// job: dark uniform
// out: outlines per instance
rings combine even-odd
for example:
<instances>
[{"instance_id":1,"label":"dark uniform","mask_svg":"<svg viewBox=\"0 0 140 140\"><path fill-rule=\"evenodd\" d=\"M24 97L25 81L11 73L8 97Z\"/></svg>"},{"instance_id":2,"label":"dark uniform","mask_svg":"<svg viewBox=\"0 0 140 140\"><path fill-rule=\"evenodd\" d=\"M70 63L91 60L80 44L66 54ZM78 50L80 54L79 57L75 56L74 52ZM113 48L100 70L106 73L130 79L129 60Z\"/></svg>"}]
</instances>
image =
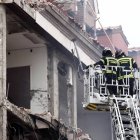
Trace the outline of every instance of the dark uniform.
<instances>
[{"instance_id":1,"label":"dark uniform","mask_svg":"<svg viewBox=\"0 0 140 140\"><path fill-rule=\"evenodd\" d=\"M121 51L116 53L118 53L116 56L118 60L118 65L122 67L123 68L119 68L118 74L118 78L119 84L124 85L124 84L127 85L128 83L129 87L129 93L132 97L135 93L134 85L135 81L134 77L133 72L132 70L137 69L137 65L135 61L132 57L126 56L125 53L124 53ZM121 92L123 91L123 87L121 87Z\"/></svg>"},{"instance_id":2,"label":"dark uniform","mask_svg":"<svg viewBox=\"0 0 140 140\"><path fill-rule=\"evenodd\" d=\"M117 71L115 67L116 65L117 67L117 59L116 59L112 56L112 52L108 49L105 49L103 52L102 56L103 54L103 56L100 60L100 61L93 65L97 66L95 65L100 65L104 70L105 80L106 78L106 84L110 84L106 86L108 87L107 88L110 94L110 95L117 94L117 90L116 83L117 78L116 71Z\"/></svg>"}]
</instances>

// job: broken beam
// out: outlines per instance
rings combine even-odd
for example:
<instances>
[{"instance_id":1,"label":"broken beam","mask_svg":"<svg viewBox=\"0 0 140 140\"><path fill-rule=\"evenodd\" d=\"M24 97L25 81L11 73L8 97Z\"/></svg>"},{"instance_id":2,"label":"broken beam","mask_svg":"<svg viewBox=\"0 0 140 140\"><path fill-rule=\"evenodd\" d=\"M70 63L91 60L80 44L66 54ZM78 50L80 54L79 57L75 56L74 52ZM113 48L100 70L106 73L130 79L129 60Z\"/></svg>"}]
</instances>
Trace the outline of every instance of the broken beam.
<instances>
[{"instance_id":1,"label":"broken beam","mask_svg":"<svg viewBox=\"0 0 140 140\"><path fill-rule=\"evenodd\" d=\"M5 108L16 116L24 122L29 126L33 128L34 130L35 126L35 125L31 117L30 116L25 110L18 107L10 102L6 99L4 99L2 105L2 107L6 107Z\"/></svg>"}]
</instances>

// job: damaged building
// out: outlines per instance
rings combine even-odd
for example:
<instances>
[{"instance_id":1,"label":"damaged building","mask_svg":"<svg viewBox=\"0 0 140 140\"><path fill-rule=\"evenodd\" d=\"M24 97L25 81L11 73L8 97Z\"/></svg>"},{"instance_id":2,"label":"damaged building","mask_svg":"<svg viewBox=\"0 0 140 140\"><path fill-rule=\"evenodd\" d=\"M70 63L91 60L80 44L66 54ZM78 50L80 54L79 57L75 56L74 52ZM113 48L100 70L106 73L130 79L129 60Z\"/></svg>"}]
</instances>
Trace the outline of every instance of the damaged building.
<instances>
[{"instance_id":1,"label":"damaged building","mask_svg":"<svg viewBox=\"0 0 140 140\"><path fill-rule=\"evenodd\" d=\"M0 62L0 75L1 79L0 86L1 91L0 99L1 103L0 114L0 140L68 140L78 140L87 139L85 140L95 139L100 140L104 138L104 140L111 140L112 136L111 131L111 127L110 114L105 112L95 112L95 113L84 110L82 106L83 96L83 79L82 75L83 73L82 69L88 65L97 61L101 56L103 48L97 41L90 37L87 33L83 31L80 25L76 23L74 19L67 16L57 7L52 2L47 2L39 7L33 3L28 3L22 0L1 0L0 3ZM103 133L101 136L99 132Z\"/></svg>"}]
</instances>

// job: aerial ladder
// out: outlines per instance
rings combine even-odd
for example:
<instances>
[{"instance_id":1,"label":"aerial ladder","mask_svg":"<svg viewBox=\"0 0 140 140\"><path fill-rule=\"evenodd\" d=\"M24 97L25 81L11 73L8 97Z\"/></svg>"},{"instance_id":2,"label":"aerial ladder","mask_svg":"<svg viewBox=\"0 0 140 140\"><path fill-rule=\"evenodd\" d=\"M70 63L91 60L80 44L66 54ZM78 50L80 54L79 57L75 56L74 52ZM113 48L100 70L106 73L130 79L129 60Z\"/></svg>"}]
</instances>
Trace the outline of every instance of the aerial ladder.
<instances>
[{"instance_id":1,"label":"aerial ladder","mask_svg":"<svg viewBox=\"0 0 140 140\"><path fill-rule=\"evenodd\" d=\"M116 139L114 140L140 140L140 109L139 105L140 105L139 101L140 89L140 74L139 70L134 72L135 80L135 90L137 94L133 97L129 94L129 87L130 89L129 80L131 79L127 78L125 79L125 83L123 80L123 84L119 84L118 80L116 79L114 83L113 78L111 84L107 84L106 79L105 72L108 68L106 65L104 69L103 69L99 66L91 66L85 70L84 71L84 96L83 107L88 110L97 111L110 111L112 119L113 129ZM115 95L110 95L107 86L116 86L118 92L113 94ZM108 66L111 68L109 69L115 69L116 71L120 69L126 73L131 72L122 67L112 66ZM122 90L120 92L120 88L121 86Z\"/></svg>"}]
</instances>

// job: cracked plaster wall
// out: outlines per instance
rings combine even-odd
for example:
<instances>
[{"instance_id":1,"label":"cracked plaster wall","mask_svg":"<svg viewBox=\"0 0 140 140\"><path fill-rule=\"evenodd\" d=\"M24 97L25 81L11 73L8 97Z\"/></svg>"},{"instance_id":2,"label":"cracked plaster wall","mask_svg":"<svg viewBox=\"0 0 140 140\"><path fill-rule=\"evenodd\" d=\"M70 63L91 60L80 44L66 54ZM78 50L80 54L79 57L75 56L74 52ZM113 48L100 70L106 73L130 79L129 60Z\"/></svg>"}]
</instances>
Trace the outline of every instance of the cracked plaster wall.
<instances>
[{"instance_id":1,"label":"cracked plaster wall","mask_svg":"<svg viewBox=\"0 0 140 140\"><path fill-rule=\"evenodd\" d=\"M62 122L66 125L69 125L73 127L76 127L77 125L77 112L76 107L77 109L76 92L76 84L75 73L77 73L75 66L74 60L72 56L64 50L59 50L55 49L56 53L56 58L58 62L59 60L58 66L57 64L58 76L57 74L58 80L60 82L58 82L59 102L59 117L60 121L62 118ZM68 71L70 67L71 69L71 75ZM64 64L64 68L63 66L62 64ZM71 80L72 82L72 83L70 82ZM71 86L69 85L72 84ZM69 79L70 78L72 79Z\"/></svg>"},{"instance_id":2,"label":"cracked plaster wall","mask_svg":"<svg viewBox=\"0 0 140 140\"><path fill-rule=\"evenodd\" d=\"M47 111L48 111L48 104L47 79L47 49L46 47L43 47L39 48L33 48L31 52L30 49L12 50L10 51L10 55L7 55L7 67L9 68L25 66L30 66L30 85L31 103L31 111L34 113L41 113Z\"/></svg>"}]
</instances>

